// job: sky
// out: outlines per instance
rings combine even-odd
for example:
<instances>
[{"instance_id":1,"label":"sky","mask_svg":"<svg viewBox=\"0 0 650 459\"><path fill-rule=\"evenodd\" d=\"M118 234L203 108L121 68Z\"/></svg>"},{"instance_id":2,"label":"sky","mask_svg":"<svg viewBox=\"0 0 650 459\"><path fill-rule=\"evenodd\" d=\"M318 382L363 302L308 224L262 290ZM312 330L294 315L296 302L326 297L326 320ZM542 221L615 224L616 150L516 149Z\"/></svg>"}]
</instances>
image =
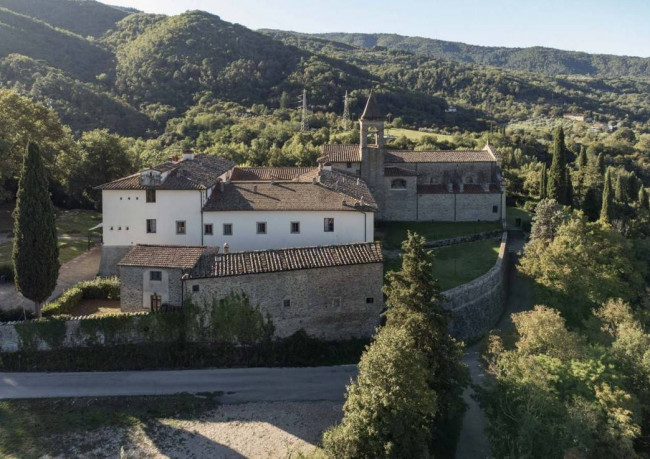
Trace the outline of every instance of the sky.
<instances>
[{"instance_id":1,"label":"sky","mask_svg":"<svg viewBox=\"0 0 650 459\"><path fill-rule=\"evenodd\" d=\"M145 12L172 15L195 9L207 11L220 16L224 20L241 24L252 29L268 28L311 33L334 32L393 33L462 42L476 45L517 47L540 46L588 52L650 57L650 1L646 0L380 0L368 1L344 0L100 0L104 3L132 7Z\"/></svg>"}]
</instances>

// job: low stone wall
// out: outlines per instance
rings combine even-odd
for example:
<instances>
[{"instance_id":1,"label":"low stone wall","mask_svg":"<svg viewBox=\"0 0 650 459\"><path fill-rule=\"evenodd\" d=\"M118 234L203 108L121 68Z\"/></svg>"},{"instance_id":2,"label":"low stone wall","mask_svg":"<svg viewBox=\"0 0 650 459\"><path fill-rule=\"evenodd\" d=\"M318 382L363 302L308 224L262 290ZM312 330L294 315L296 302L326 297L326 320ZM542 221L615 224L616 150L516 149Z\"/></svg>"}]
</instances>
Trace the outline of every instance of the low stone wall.
<instances>
[{"instance_id":1,"label":"low stone wall","mask_svg":"<svg viewBox=\"0 0 650 459\"><path fill-rule=\"evenodd\" d=\"M504 311L507 295L507 272L508 266L507 235L505 231L502 236L502 240L497 261L493 267L485 274L471 282L443 292L447 299L445 307L452 311L452 321L450 327L450 334L461 341L471 341L479 338L491 330L496 324Z\"/></svg>"},{"instance_id":2,"label":"low stone wall","mask_svg":"<svg viewBox=\"0 0 650 459\"><path fill-rule=\"evenodd\" d=\"M489 239L498 239L502 237L503 230L501 229L491 231L446 239L426 241L426 247L431 248L436 248L472 242Z\"/></svg>"}]
</instances>

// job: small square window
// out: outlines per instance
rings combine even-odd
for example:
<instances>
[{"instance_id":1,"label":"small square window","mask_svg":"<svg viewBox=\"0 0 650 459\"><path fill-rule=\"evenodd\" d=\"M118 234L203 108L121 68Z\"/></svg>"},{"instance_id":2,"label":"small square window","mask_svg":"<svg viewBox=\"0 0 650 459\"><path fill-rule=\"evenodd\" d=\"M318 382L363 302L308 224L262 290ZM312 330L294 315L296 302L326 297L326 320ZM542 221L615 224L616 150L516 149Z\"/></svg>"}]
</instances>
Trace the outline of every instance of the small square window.
<instances>
[{"instance_id":1,"label":"small square window","mask_svg":"<svg viewBox=\"0 0 650 459\"><path fill-rule=\"evenodd\" d=\"M372 297L367 297L366 299L366 303L369 304L373 304L374 302L374 298Z\"/></svg>"},{"instance_id":2,"label":"small square window","mask_svg":"<svg viewBox=\"0 0 650 459\"><path fill-rule=\"evenodd\" d=\"M162 281L162 272L160 271L150 271L150 281Z\"/></svg>"},{"instance_id":3,"label":"small square window","mask_svg":"<svg viewBox=\"0 0 650 459\"><path fill-rule=\"evenodd\" d=\"M324 232L334 232L334 218L325 218L324 221Z\"/></svg>"},{"instance_id":4,"label":"small square window","mask_svg":"<svg viewBox=\"0 0 650 459\"><path fill-rule=\"evenodd\" d=\"M156 233L156 220L154 219L147 219L146 222L146 232L149 233Z\"/></svg>"},{"instance_id":5,"label":"small square window","mask_svg":"<svg viewBox=\"0 0 650 459\"><path fill-rule=\"evenodd\" d=\"M200 288L200 286L198 285L193 285L192 287L192 291L195 292L199 292Z\"/></svg>"},{"instance_id":6,"label":"small square window","mask_svg":"<svg viewBox=\"0 0 650 459\"><path fill-rule=\"evenodd\" d=\"M300 222L291 222L290 228L291 234L299 234L300 232Z\"/></svg>"},{"instance_id":7,"label":"small square window","mask_svg":"<svg viewBox=\"0 0 650 459\"><path fill-rule=\"evenodd\" d=\"M213 235L213 224L205 224L204 227L204 234L207 235Z\"/></svg>"},{"instance_id":8,"label":"small square window","mask_svg":"<svg viewBox=\"0 0 650 459\"><path fill-rule=\"evenodd\" d=\"M229 236L233 235L233 224L231 223L227 223L223 224L223 235L225 236Z\"/></svg>"},{"instance_id":9,"label":"small square window","mask_svg":"<svg viewBox=\"0 0 650 459\"><path fill-rule=\"evenodd\" d=\"M150 189L146 190L146 202L149 203L155 203L156 201L156 190L154 189Z\"/></svg>"},{"instance_id":10,"label":"small square window","mask_svg":"<svg viewBox=\"0 0 650 459\"><path fill-rule=\"evenodd\" d=\"M257 225L257 234L266 234L267 232L267 226L266 222L258 222Z\"/></svg>"},{"instance_id":11,"label":"small square window","mask_svg":"<svg viewBox=\"0 0 650 459\"><path fill-rule=\"evenodd\" d=\"M498 213L498 206L493 206L492 211L494 213Z\"/></svg>"},{"instance_id":12,"label":"small square window","mask_svg":"<svg viewBox=\"0 0 650 459\"><path fill-rule=\"evenodd\" d=\"M186 222L184 221L176 221L176 234L186 234Z\"/></svg>"},{"instance_id":13,"label":"small square window","mask_svg":"<svg viewBox=\"0 0 650 459\"><path fill-rule=\"evenodd\" d=\"M290 307L291 304L291 300L289 299L285 299L283 302L284 307Z\"/></svg>"}]
</instances>

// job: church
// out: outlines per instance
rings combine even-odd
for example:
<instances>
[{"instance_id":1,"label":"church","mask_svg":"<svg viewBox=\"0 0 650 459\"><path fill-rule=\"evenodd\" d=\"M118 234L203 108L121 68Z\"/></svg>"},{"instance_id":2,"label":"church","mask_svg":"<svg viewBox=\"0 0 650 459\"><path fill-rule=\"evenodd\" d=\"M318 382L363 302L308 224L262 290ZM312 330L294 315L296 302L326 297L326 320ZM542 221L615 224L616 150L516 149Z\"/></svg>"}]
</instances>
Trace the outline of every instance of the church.
<instances>
[{"instance_id":1,"label":"church","mask_svg":"<svg viewBox=\"0 0 650 459\"><path fill-rule=\"evenodd\" d=\"M360 143L352 145L325 145L319 163L322 167L359 177L367 184L378 206L375 219L385 221L499 221L505 218L505 184L501 175L498 156L488 143L482 150L419 151L388 150L385 145L385 124L374 95L371 93L360 121Z\"/></svg>"}]
</instances>

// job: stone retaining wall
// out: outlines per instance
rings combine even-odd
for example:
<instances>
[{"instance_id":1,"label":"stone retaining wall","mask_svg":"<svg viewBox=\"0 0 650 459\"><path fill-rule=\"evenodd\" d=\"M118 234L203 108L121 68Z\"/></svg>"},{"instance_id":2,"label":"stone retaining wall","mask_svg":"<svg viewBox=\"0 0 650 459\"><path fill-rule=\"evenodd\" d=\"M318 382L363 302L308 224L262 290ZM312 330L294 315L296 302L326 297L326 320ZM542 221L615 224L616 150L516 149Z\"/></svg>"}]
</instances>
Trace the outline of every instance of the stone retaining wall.
<instances>
[{"instance_id":1,"label":"stone retaining wall","mask_svg":"<svg viewBox=\"0 0 650 459\"><path fill-rule=\"evenodd\" d=\"M497 239L502 237L503 229L498 229L496 230L469 235L446 239L426 241L426 247L431 248L436 248L472 242L489 239Z\"/></svg>"},{"instance_id":2,"label":"stone retaining wall","mask_svg":"<svg viewBox=\"0 0 650 459\"><path fill-rule=\"evenodd\" d=\"M484 275L468 283L443 292L447 300L445 307L452 311L452 321L450 327L450 334L461 341L472 341L481 337L491 330L496 325L504 310L507 297L507 271L508 267L507 232L504 231L497 261L493 267Z\"/></svg>"}]
</instances>

